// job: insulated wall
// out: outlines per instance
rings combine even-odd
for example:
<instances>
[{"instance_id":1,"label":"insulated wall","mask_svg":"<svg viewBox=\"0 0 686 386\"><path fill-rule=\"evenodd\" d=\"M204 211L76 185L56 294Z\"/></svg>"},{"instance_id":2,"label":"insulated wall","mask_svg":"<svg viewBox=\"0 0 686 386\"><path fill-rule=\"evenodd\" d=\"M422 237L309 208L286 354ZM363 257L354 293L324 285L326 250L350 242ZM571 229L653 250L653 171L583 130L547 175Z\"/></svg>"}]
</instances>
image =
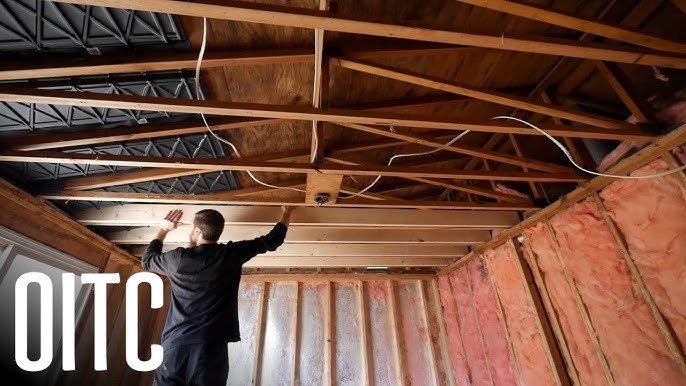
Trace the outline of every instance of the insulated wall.
<instances>
[{"instance_id":1,"label":"insulated wall","mask_svg":"<svg viewBox=\"0 0 686 386\"><path fill-rule=\"evenodd\" d=\"M452 385L452 371L436 280L346 280L264 281L246 276L241 284L239 294L239 315L242 341L229 344L230 373L228 385L317 385Z\"/></svg>"}]
</instances>

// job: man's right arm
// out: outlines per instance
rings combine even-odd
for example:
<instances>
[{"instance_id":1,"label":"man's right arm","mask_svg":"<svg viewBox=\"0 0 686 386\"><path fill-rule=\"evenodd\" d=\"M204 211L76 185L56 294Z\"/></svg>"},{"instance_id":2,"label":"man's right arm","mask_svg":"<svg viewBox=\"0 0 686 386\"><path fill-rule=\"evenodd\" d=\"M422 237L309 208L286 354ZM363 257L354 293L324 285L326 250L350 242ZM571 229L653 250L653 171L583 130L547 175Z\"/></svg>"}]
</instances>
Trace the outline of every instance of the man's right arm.
<instances>
[{"instance_id":1,"label":"man's right arm","mask_svg":"<svg viewBox=\"0 0 686 386\"><path fill-rule=\"evenodd\" d=\"M232 244L233 253L238 257L241 265L245 263L257 255L265 253L269 251L274 251L284 243L288 227L290 223L293 207L284 207L282 217L270 232L266 235L250 240L236 242Z\"/></svg>"}]
</instances>

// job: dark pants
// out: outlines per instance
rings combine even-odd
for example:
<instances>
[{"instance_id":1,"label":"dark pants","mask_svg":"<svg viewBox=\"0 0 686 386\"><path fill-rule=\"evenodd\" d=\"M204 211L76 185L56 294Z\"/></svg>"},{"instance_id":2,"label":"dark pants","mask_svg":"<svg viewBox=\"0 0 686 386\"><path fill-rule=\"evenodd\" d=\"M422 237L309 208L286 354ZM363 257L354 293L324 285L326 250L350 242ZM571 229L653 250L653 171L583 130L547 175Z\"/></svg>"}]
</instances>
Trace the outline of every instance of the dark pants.
<instances>
[{"instance_id":1,"label":"dark pants","mask_svg":"<svg viewBox=\"0 0 686 386\"><path fill-rule=\"evenodd\" d=\"M182 345L164 348L163 362L155 372L153 385L158 386L226 386L229 370L227 344L205 343L196 344Z\"/></svg>"}]
</instances>

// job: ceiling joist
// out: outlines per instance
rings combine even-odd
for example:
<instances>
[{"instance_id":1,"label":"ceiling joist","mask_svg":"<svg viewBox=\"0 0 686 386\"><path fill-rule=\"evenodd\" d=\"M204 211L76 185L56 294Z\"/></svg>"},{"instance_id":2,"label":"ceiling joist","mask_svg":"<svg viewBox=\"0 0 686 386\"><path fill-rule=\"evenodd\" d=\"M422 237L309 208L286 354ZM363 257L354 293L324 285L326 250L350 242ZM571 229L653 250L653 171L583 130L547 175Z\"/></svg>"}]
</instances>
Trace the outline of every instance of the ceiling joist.
<instances>
[{"instance_id":1,"label":"ceiling joist","mask_svg":"<svg viewBox=\"0 0 686 386\"><path fill-rule=\"evenodd\" d=\"M211 16L218 19L332 31L452 44L483 47L487 48L572 57L676 68L686 68L686 56L655 51L597 44L584 44L563 39L543 38L519 38L440 30L424 27L414 27L390 23L382 23L356 18L332 15L324 11L276 5L219 0L186 1L172 0L151 0L136 2L125 0L56 0L56 2L112 7L199 17Z\"/></svg>"},{"instance_id":2,"label":"ceiling joist","mask_svg":"<svg viewBox=\"0 0 686 386\"><path fill-rule=\"evenodd\" d=\"M81 93L49 90L23 89L0 90L0 101L11 102L48 104L143 110L196 114L201 113L212 115L289 119L313 121L325 121L337 123L348 123L401 126L450 130L468 130L482 132L536 135L542 134L524 125L500 122L478 123L455 122L453 118L337 109L319 109L306 106L276 105L214 101L102 94L85 92ZM571 137L600 139L641 140L651 139L656 136L636 128L630 128L619 130L609 130L585 126L564 126L552 125L544 128L551 135L561 137Z\"/></svg>"},{"instance_id":3,"label":"ceiling joist","mask_svg":"<svg viewBox=\"0 0 686 386\"><path fill-rule=\"evenodd\" d=\"M289 162L269 162L240 159L229 160L223 159L208 159L192 158L140 156L64 153L52 151L38 151L34 152L8 152L0 153L0 162L32 162L95 165L124 166L157 168L202 169L209 171L231 170L242 171L296 173L309 173L314 172L328 174L397 177L450 178L481 180L514 181L559 182L582 182L588 178L572 173L531 173L494 171L486 172L464 172L460 170L449 170L412 167L401 167L373 165L359 166L337 165L323 163L315 167L309 164Z\"/></svg>"}]
</instances>

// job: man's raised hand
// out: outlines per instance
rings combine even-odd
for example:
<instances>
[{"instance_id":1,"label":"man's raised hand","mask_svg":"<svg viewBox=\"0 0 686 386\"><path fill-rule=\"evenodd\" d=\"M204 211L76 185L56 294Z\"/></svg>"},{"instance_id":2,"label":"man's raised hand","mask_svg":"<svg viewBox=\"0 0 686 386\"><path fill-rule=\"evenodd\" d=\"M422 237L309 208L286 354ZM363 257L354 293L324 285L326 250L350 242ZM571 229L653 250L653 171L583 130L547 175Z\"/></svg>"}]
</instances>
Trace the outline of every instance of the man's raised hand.
<instances>
[{"instance_id":1,"label":"man's raised hand","mask_svg":"<svg viewBox=\"0 0 686 386\"><path fill-rule=\"evenodd\" d=\"M183 214L182 210L173 210L169 212L161 222L161 229L166 231L170 231L176 229Z\"/></svg>"}]
</instances>

